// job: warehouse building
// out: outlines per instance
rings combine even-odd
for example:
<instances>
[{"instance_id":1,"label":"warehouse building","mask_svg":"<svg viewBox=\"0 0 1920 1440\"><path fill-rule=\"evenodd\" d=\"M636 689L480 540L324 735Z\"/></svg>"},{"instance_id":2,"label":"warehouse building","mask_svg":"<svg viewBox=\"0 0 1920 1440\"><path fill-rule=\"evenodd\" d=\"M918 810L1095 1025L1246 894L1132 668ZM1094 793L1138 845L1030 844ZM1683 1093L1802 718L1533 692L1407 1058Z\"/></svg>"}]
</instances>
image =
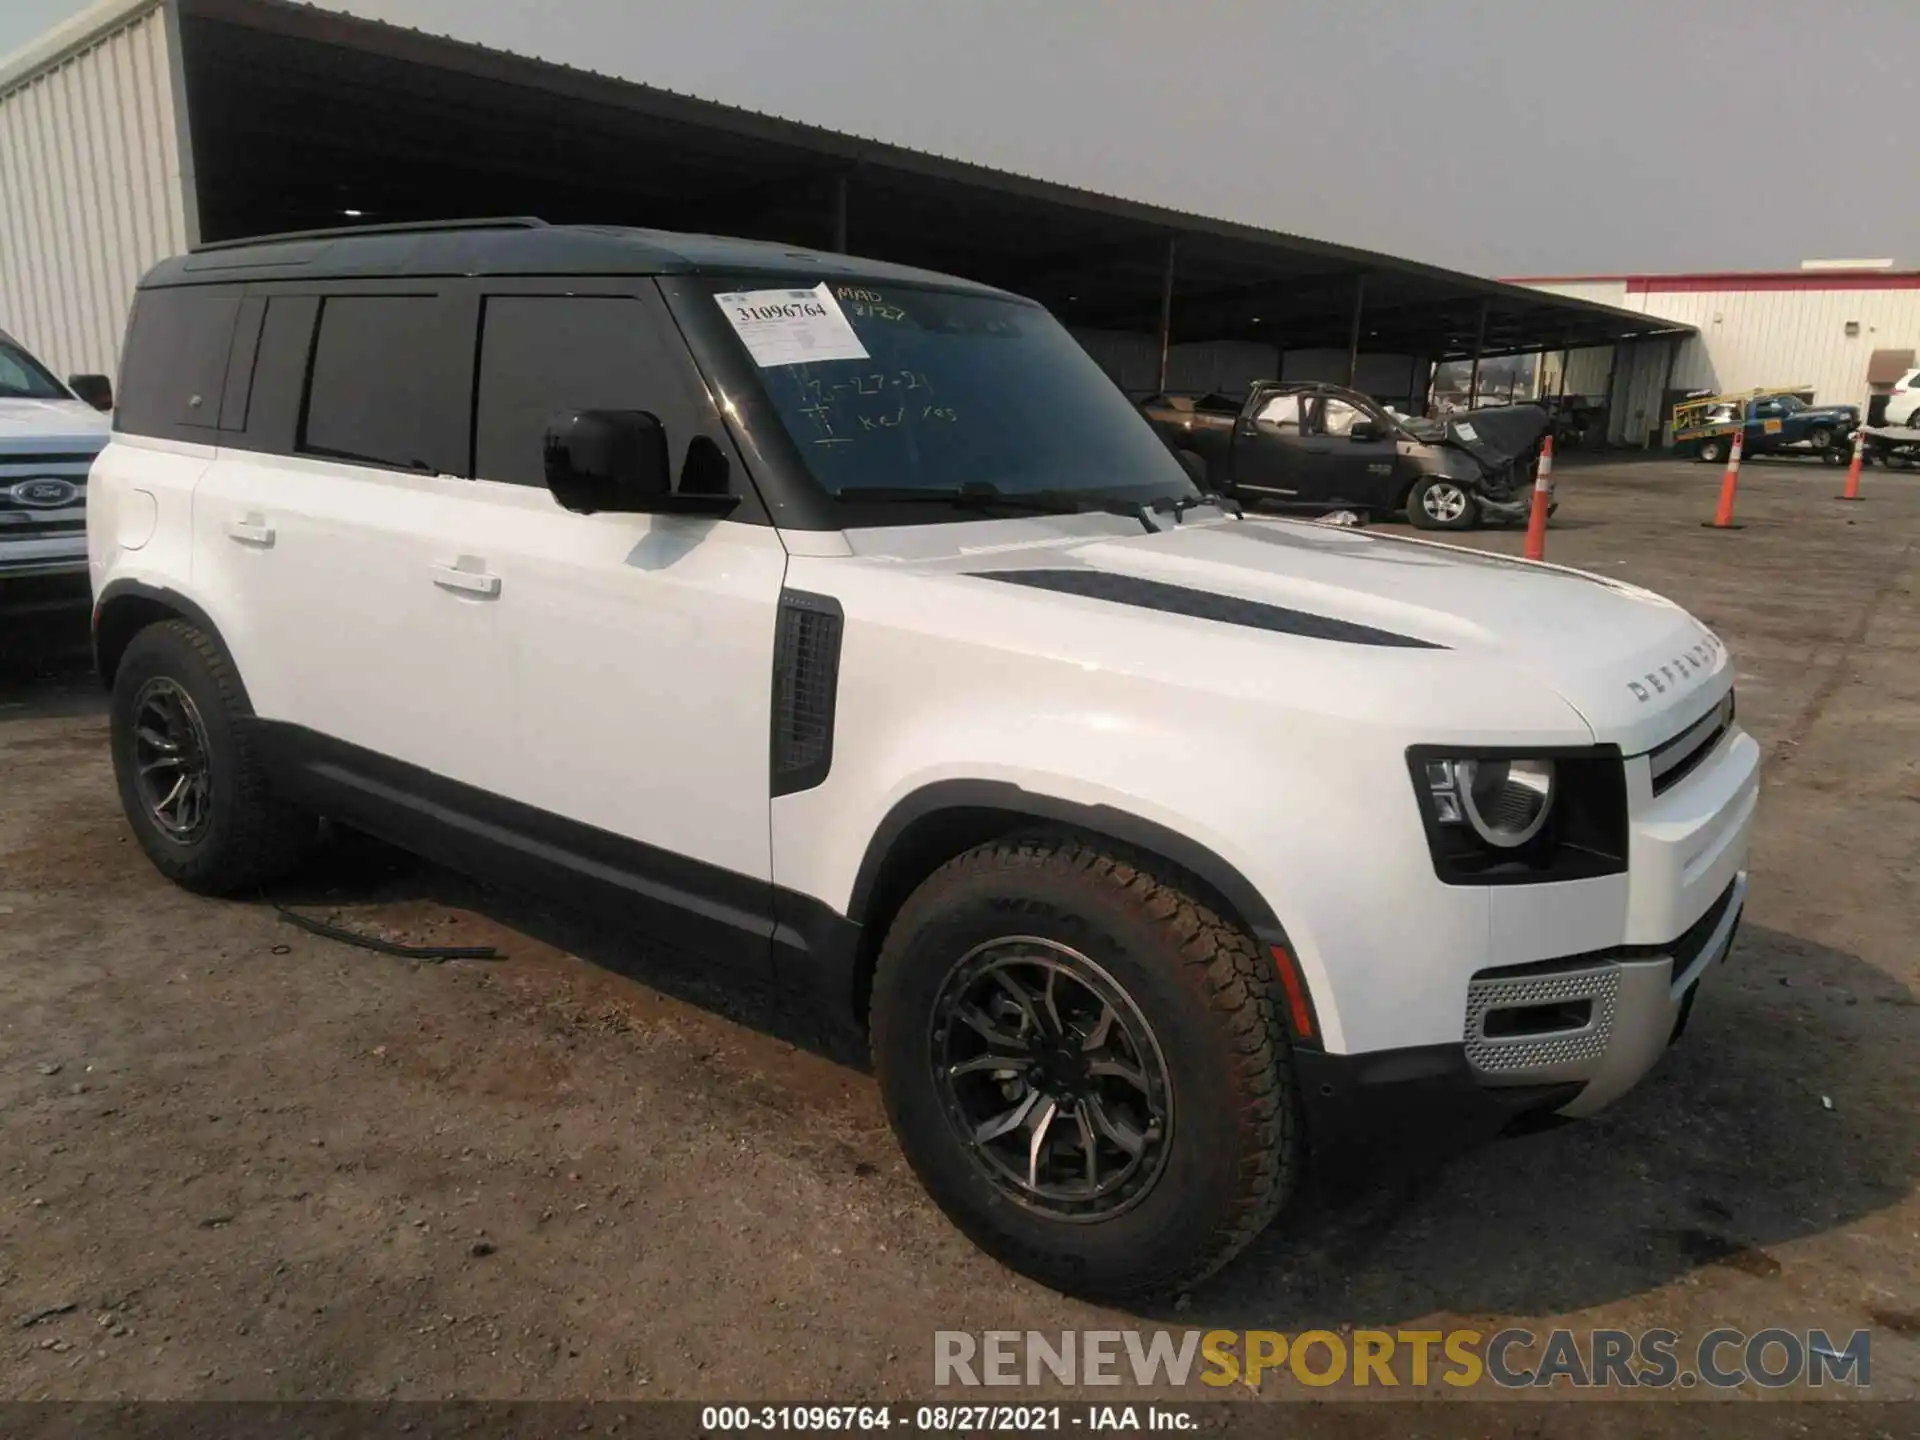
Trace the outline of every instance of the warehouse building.
<instances>
[{"instance_id":1,"label":"warehouse building","mask_svg":"<svg viewBox=\"0 0 1920 1440\"><path fill-rule=\"evenodd\" d=\"M1920 271L1897 270L1888 262L1811 262L1794 271L1542 277L1515 281L1555 295L1579 298L1665 320L1687 332L1656 343L1578 348L1566 357L1563 385L1560 355L1543 356L1543 386L1584 398L1608 414L1608 441L1615 444L1648 444L1676 399L1690 392L1778 389L1821 404L1857 404L1875 421L1891 384L1915 365L1920 343Z\"/></svg>"},{"instance_id":2,"label":"warehouse building","mask_svg":"<svg viewBox=\"0 0 1920 1440\"><path fill-rule=\"evenodd\" d=\"M1642 311L1552 294L1373 253L1074 189L285 0L105 0L0 64L0 323L63 372L114 370L132 287L148 265L199 243L295 230L495 214L738 234L854 253L964 275L1035 297L1055 310L1124 389L1237 389L1256 377L1346 380L1399 404L1423 404L1436 364L1629 342L1663 343L1686 328Z\"/></svg>"}]
</instances>

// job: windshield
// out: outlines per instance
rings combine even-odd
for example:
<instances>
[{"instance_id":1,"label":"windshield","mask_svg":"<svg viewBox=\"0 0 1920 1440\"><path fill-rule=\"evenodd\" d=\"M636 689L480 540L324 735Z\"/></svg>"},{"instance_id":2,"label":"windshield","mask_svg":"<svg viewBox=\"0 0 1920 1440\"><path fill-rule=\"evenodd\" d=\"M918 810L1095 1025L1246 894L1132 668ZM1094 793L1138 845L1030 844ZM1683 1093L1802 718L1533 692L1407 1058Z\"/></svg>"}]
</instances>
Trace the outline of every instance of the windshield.
<instances>
[{"instance_id":1,"label":"windshield","mask_svg":"<svg viewBox=\"0 0 1920 1440\"><path fill-rule=\"evenodd\" d=\"M1793 396L1780 396L1774 398L1773 403L1784 412L1791 413L1807 408L1804 402Z\"/></svg>"},{"instance_id":2,"label":"windshield","mask_svg":"<svg viewBox=\"0 0 1920 1440\"><path fill-rule=\"evenodd\" d=\"M758 277L750 283L715 283L713 299L746 349L777 415L812 478L829 494L852 501L884 492L997 493L1146 502L1197 494L1185 470L1115 385L1062 326L1040 307L1012 299L862 281L773 290Z\"/></svg>"},{"instance_id":3,"label":"windshield","mask_svg":"<svg viewBox=\"0 0 1920 1440\"><path fill-rule=\"evenodd\" d=\"M0 398L51 399L70 399L64 387L22 348L0 336Z\"/></svg>"}]
</instances>

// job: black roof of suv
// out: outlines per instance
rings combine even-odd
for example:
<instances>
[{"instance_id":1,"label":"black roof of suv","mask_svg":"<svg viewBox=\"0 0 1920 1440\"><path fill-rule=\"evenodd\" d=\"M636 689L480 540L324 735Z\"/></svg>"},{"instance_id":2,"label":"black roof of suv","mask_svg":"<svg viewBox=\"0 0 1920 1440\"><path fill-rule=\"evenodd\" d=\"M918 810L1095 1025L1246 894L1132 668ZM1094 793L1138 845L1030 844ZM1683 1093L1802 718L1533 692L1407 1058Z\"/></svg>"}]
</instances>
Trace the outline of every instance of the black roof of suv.
<instances>
[{"instance_id":1,"label":"black roof of suv","mask_svg":"<svg viewBox=\"0 0 1920 1440\"><path fill-rule=\"evenodd\" d=\"M996 294L1005 293L945 274L781 243L623 227L588 225L553 226L537 219L518 217L357 227L266 236L202 245L189 254L160 262L142 279L142 288L219 282L448 275L687 274L691 273L817 275L820 280L851 277L924 284Z\"/></svg>"}]
</instances>

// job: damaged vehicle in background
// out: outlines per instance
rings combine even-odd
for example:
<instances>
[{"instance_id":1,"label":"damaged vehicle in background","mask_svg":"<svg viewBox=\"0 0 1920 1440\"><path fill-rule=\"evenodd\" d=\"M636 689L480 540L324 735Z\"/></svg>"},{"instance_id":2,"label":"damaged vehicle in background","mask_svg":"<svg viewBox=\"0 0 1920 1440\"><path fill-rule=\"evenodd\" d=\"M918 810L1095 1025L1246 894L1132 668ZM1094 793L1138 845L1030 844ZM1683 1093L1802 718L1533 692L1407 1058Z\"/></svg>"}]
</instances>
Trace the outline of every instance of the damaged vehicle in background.
<instances>
[{"instance_id":1,"label":"damaged vehicle in background","mask_svg":"<svg viewBox=\"0 0 1920 1440\"><path fill-rule=\"evenodd\" d=\"M1320 511L1344 507L1381 519L1404 510L1414 527L1436 530L1468 530L1484 522L1524 521L1548 415L1533 404L1491 407L1428 421L1398 416L1367 395L1341 386L1316 382L1255 382L1243 400L1224 395L1156 394L1141 406L1148 420L1204 486L1254 506Z\"/></svg>"}]
</instances>

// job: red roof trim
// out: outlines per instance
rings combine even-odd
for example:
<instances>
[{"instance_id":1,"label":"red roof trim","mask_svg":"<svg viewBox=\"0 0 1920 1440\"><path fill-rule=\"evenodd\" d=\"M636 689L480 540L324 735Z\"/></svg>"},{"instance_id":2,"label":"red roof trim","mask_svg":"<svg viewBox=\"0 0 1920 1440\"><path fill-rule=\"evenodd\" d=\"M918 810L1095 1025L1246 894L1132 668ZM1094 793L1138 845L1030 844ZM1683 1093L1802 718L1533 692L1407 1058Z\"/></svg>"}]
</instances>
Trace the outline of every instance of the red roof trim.
<instances>
[{"instance_id":1,"label":"red roof trim","mask_svg":"<svg viewBox=\"0 0 1920 1440\"><path fill-rule=\"evenodd\" d=\"M1920 270L1794 271L1709 272L1685 274L1660 274L1508 277L1504 283L1527 285L1566 283L1623 283L1629 295L1695 292L1769 291L1856 291L1920 289Z\"/></svg>"}]
</instances>

